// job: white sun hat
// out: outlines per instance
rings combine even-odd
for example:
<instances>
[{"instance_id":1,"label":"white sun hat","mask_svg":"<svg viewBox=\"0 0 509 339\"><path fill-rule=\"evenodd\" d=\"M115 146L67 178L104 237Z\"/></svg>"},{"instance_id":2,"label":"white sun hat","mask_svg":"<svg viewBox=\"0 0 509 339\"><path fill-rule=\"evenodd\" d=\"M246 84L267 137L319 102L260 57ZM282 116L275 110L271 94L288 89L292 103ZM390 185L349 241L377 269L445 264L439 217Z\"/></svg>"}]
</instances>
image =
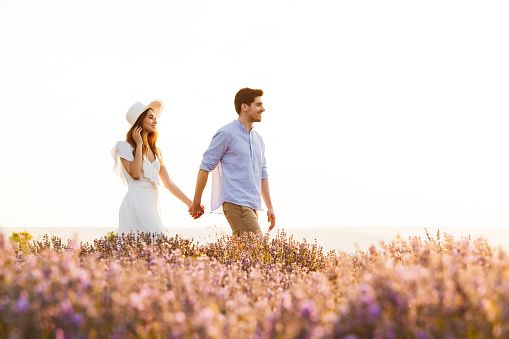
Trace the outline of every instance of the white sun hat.
<instances>
[{"instance_id":1,"label":"white sun hat","mask_svg":"<svg viewBox=\"0 0 509 339\"><path fill-rule=\"evenodd\" d=\"M146 110L150 108L154 113L157 119L161 116L163 108L163 103L161 99L156 99L149 104L145 105L139 102L134 103L129 109L125 117L132 127L136 121L141 114Z\"/></svg>"}]
</instances>

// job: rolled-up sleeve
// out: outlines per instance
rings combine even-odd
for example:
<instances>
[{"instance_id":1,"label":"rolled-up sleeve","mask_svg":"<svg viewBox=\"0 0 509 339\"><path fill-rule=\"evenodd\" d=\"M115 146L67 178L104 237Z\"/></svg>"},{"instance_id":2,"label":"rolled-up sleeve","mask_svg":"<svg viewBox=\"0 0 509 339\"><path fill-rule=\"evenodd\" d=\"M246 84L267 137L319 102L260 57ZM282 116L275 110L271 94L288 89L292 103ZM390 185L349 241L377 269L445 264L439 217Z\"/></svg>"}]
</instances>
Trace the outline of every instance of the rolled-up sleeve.
<instances>
[{"instance_id":1,"label":"rolled-up sleeve","mask_svg":"<svg viewBox=\"0 0 509 339\"><path fill-rule=\"evenodd\" d=\"M265 145L266 144L262 143L262 155L261 172L261 179L268 179L267 164L265 156Z\"/></svg>"},{"instance_id":2,"label":"rolled-up sleeve","mask_svg":"<svg viewBox=\"0 0 509 339\"><path fill-rule=\"evenodd\" d=\"M225 133L220 130L213 137L207 150L204 152L200 168L208 172L210 172L215 169L215 168L220 161L223 156L226 152L228 148L229 142L229 138L227 133Z\"/></svg>"}]
</instances>

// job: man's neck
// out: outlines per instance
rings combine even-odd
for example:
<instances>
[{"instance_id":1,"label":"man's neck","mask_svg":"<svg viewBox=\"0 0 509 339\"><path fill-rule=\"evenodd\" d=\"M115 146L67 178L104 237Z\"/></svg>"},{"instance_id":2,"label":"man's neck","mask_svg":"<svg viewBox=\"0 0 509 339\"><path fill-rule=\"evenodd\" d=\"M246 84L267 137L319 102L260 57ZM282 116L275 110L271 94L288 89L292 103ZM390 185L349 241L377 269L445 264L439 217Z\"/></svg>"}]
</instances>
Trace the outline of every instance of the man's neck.
<instances>
[{"instance_id":1,"label":"man's neck","mask_svg":"<svg viewBox=\"0 0 509 339\"><path fill-rule=\"evenodd\" d=\"M249 120L244 116L239 116L238 120L246 129L249 133L251 131L253 124L253 122Z\"/></svg>"}]
</instances>

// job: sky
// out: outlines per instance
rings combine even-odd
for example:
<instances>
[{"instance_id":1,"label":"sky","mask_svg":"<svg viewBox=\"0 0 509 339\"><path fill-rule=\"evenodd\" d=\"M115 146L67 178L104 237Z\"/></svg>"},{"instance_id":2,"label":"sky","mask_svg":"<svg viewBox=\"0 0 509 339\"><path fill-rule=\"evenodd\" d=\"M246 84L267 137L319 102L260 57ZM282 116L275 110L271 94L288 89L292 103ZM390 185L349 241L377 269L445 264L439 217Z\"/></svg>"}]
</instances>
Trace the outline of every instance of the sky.
<instances>
[{"instance_id":1,"label":"sky","mask_svg":"<svg viewBox=\"0 0 509 339\"><path fill-rule=\"evenodd\" d=\"M0 115L0 227L106 227L118 225L118 211L127 187L112 173L113 161L110 152L117 140L124 140L129 126L124 115L133 103L162 99L166 105L158 124L160 149L172 180L192 199L201 157L217 129L237 118L233 103L235 93L242 87L262 88L265 111L261 122L254 125L265 141L271 194L279 228L326 226L356 226L509 228L509 160L507 156L509 111L509 4L505 1L205 1L1 1L0 6ZM162 220L166 228L227 226L224 216L207 213L197 221L188 216L187 207L164 188L160 189ZM201 200L210 212L210 181ZM269 226L261 213L262 231Z\"/></svg>"}]
</instances>

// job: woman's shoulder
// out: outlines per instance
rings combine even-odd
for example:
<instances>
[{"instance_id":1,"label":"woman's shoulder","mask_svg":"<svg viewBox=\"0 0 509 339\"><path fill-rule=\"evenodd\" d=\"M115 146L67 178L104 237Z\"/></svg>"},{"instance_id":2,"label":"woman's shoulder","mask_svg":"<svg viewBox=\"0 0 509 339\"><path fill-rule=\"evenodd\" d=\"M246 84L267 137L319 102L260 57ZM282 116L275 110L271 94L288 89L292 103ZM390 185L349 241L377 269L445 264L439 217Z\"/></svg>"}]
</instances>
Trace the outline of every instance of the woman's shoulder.
<instances>
[{"instance_id":1,"label":"woman's shoulder","mask_svg":"<svg viewBox=\"0 0 509 339\"><path fill-rule=\"evenodd\" d=\"M134 159L133 152L133 148L128 142L124 141L117 141L112 151L112 155L114 158L118 156L125 159L129 161L133 161Z\"/></svg>"},{"instance_id":2,"label":"woman's shoulder","mask_svg":"<svg viewBox=\"0 0 509 339\"><path fill-rule=\"evenodd\" d=\"M133 148L131 144L126 141L117 141L116 146L119 148L126 149L130 149L132 150Z\"/></svg>"}]
</instances>

